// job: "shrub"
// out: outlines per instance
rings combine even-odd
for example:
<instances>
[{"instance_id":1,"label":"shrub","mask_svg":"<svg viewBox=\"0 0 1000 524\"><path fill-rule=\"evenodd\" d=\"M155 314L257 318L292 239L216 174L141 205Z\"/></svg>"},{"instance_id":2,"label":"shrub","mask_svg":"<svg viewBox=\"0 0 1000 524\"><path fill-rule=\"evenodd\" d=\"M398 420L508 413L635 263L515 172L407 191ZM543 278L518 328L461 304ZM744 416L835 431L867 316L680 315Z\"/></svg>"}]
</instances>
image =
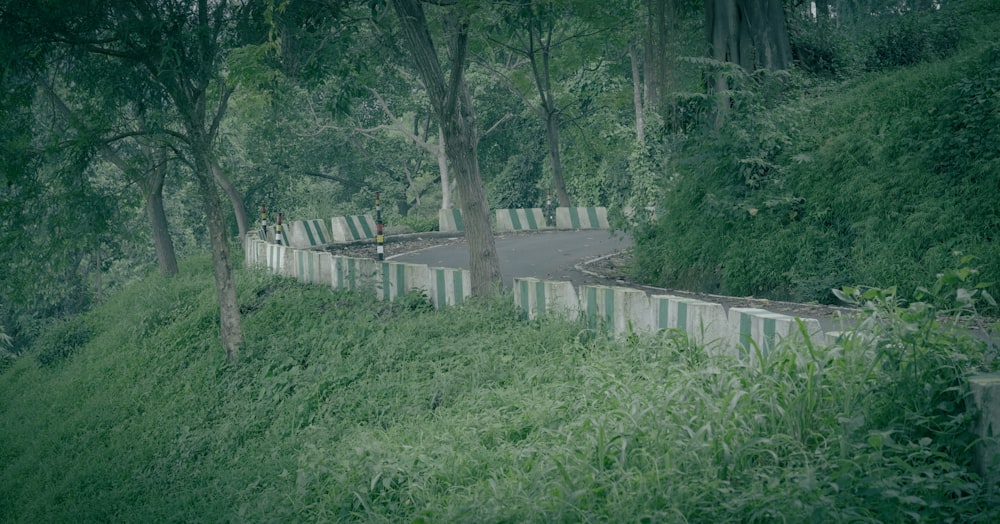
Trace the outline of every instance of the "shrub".
<instances>
[{"instance_id":1,"label":"shrub","mask_svg":"<svg viewBox=\"0 0 1000 524\"><path fill-rule=\"evenodd\" d=\"M903 66L907 66L948 56L958 47L960 33L952 18L936 12L923 12L919 13L908 13L888 24L871 36L867 55L865 61L865 68L869 71L882 71Z\"/></svg>"}]
</instances>

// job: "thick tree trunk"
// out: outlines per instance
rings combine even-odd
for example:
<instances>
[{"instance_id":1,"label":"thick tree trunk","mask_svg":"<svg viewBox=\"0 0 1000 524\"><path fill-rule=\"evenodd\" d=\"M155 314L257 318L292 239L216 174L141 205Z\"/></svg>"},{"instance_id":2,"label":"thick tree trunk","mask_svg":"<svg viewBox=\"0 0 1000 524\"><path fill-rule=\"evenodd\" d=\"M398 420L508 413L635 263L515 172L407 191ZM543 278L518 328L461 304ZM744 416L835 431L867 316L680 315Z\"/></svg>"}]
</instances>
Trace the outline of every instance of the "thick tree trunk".
<instances>
[{"instance_id":1,"label":"thick tree trunk","mask_svg":"<svg viewBox=\"0 0 1000 524\"><path fill-rule=\"evenodd\" d=\"M151 170L146 181L146 208L148 217L150 221L152 235L160 274L168 277L176 275L179 271L174 248L170 235L163 200L163 189L165 177L165 167L160 163Z\"/></svg>"},{"instance_id":2,"label":"thick tree trunk","mask_svg":"<svg viewBox=\"0 0 1000 524\"><path fill-rule=\"evenodd\" d=\"M782 0L739 0L740 8L745 20L742 29L748 33L756 51L756 65L761 68L772 70L780 70L788 68L792 63L792 54L783 7ZM749 50L743 51L749 55Z\"/></svg>"},{"instance_id":3,"label":"thick tree trunk","mask_svg":"<svg viewBox=\"0 0 1000 524\"><path fill-rule=\"evenodd\" d=\"M420 0L391 0L401 23L402 33L426 90L443 134L443 142L452 174L457 183L465 227L465 235L468 242L473 296L484 296L492 293L499 287L501 277L494 239L491 229L485 193L478 169L477 144L475 113L464 79L465 58L467 47L467 27L453 19L454 11L449 11L446 24L454 27L450 49L453 62L449 76L445 76L432 40Z\"/></svg>"}]
</instances>

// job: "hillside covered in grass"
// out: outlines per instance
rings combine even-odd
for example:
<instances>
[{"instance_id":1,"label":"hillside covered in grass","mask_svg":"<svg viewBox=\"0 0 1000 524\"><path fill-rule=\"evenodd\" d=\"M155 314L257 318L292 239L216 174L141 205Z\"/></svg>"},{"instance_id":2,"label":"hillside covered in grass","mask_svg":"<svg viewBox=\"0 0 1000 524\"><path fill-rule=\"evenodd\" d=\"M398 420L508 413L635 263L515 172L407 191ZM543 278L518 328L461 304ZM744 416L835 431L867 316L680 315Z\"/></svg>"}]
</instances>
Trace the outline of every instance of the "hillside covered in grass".
<instances>
[{"instance_id":1,"label":"hillside covered in grass","mask_svg":"<svg viewBox=\"0 0 1000 524\"><path fill-rule=\"evenodd\" d=\"M911 14L892 24L876 26L862 42L828 40L799 47L822 50L830 55L828 77L776 74L744 78L734 94L731 119L710 136L693 135L677 141L659 222L636 232L636 278L662 285L742 296L752 295L801 301L835 302L830 290L844 286L897 286L905 297L968 254L974 256L983 282L1000 283L1000 44L1000 3L980 0L945 2L939 11ZM872 54L845 65L859 46Z\"/></svg>"},{"instance_id":2,"label":"hillside covered in grass","mask_svg":"<svg viewBox=\"0 0 1000 524\"><path fill-rule=\"evenodd\" d=\"M189 261L173 280L150 275L90 312L54 325L0 375L0 522L291 522L295 521L476 522L639 521L672 522L788 521L857 522L996 522L1000 500L971 469L964 373L980 364L981 348L962 338L936 332L933 311L881 309L880 345L858 341L833 347L782 348L754 364L707 354L676 333L615 343L567 321L523 321L506 296L435 312L417 295L390 304L244 269L237 274L247 344L239 364L228 365L218 342L218 317L208 260Z\"/></svg>"}]
</instances>

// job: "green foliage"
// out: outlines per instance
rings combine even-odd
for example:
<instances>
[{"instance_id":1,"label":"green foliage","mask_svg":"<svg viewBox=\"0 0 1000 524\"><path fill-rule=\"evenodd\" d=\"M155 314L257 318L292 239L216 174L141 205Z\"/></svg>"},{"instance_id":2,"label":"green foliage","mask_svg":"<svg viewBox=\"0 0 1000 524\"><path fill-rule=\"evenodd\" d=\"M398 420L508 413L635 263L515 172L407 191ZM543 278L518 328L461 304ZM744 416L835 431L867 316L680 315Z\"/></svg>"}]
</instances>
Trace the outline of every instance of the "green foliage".
<instances>
[{"instance_id":1,"label":"green foliage","mask_svg":"<svg viewBox=\"0 0 1000 524\"><path fill-rule=\"evenodd\" d=\"M37 359L17 359L0 377L0 487L5 494L0 521L300 520L459 521L754 521L897 522L918 518L934 521L990 522L1000 517L995 492L970 469L966 373L983 367L982 345L939 325L938 309L927 303L903 304L891 289L843 290L838 293L862 307L864 328L829 347L783 345L751 362L708 353L677 332L631 337L627 343L580 335L582 325L549 319L522 321L506 295L434 312L419 293L393 304L246 269L237 274L247 343L240 365L228 365L214 346L218 336L209 260L187 260L178 279L149 278L53 331L45 344L74 339L78 350L58 366L40 366ZM959 266L928 289L937 292L974 284L975 274ZM29 355L48 350L39 344Z\"/></svg>"},{"instance_id":2,"label":"green foliage","mask_svg":"<svg viewBox=\"0 0 1000 524\"><path fill-rule=\"evenodd\" d=\"M995 43L984 42L961 49L950 58L859 80L817 82L792 75L780 80L790 87L784 96L770 99L752 84L733 94L734 107L725 126L707 137L679 136L670 161L675 173L664 183L659 223L636 233L636 276L657 284L738 295L752 295L828 303L837 300L830 290L846 285L897 286L901 294L911 296L919 286L953 266L955 250L975 257L987 291L996 296L1000 267L994 232L1000 225L1000 208L993 196L998 183L996 164L1000 125L997 103L998 54ZM972 13L958 13L965 41L976 42L970 35L985 31ZM995 314L997 309L987 303L984 313Z\"/></svg>"},{"instance_id":3,"label":"green foliage","mask_svg":"<svg viewBox=\"0 0 1000 524\"><path fill-rule=\"evenodd\" d=\"M960 34L955 18L948 13L940 13L936 11L907 13L885 24L871 37L864 65L868 71L881 71L897 67L907 66L947 56L958 47Z\"/></svg>"}]
</instances>

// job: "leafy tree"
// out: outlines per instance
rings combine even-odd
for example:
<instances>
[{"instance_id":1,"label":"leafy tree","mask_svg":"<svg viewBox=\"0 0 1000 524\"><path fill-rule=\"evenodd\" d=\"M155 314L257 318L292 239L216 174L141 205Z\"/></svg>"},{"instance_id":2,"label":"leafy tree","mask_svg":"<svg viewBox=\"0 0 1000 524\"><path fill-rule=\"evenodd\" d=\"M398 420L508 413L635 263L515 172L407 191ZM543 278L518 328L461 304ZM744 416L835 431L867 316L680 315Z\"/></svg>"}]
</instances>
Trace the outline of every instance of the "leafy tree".
<instances>
[{"instance_id":1,"label":"leafy tree","mask_svg":"<svg viewBox=\"0 0 1000 524\"><path fill-rule=\"evenodd\" d=\"M469 36L469 5L454 5L445 10L443 17L451 63L450 72L446 75L439 60L422 4L419 0L392 0L393 7L398 16L402 32L431 103L435 115L441 127L446 152L457 183L468 242L473 295L484 296L493 292L500 283L500 269L490 222L486 197L478 165L476 112L465 78L466 55Z\"/></svg>"},{"instance_id":2,"label":"leafy tree","mask_svg":"<svg viewBox=\"0 0 1000 524\"><path fill-rule=\"evenodd\" d=\"M108 3L90 2L76 4L42 1L18 13L22 21L39 42L64 48L78 56L101 57L110 76L89 79L96 85L103 86L136 104L149 103L150 97L168 104L172 116L159 131L176 139L184 157L190 165L202 199L211 243L217 295L219 299L222 341L228 360L237 361L242 331L232 272L230 248L221 204L217 191L218 168L215 146L218 134L233 88L226 84L221 66L226 50L238 44L236 27L249 11L244 6L232 4L224 0L214 2L170 0L151 2L122 0ZM142 82L126 87L116 83L120 78Z\"/></svg>"}]
</instances>

